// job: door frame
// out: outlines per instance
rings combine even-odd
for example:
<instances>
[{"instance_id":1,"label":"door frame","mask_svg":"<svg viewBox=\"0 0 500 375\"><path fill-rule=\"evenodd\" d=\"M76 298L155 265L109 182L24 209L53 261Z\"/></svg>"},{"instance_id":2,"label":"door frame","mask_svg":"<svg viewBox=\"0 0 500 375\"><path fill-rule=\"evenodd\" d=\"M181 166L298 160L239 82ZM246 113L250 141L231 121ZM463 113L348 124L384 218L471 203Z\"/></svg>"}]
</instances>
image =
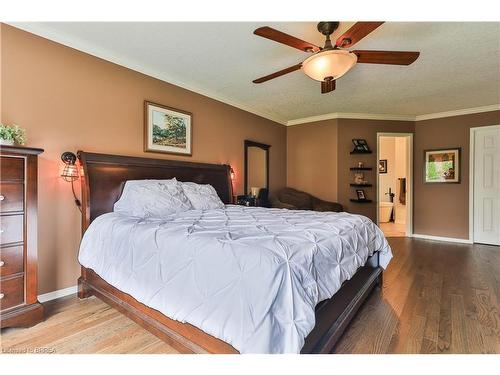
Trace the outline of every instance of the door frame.
<instances>
[{"instance_id":1,"label":"door frame","mask_svg":"<svg viewBox=\"0 0 500 375\"><path fill-rule=\"evenodd\" d=\"M493 125L474 127L470 127L469 160L469 242L474 244L474 175L475 153L475 140L476 132L482 130L489 130L500 129L500 124L498 125Z\"/></svg>"},{"instance_id":2,"label":"door frame","mask_svg":"<svg viewBox=\"0 0 500 375\"><path fill-rule=\"evenodd\" d=\"M376 224L379 225L379 181L378 162L380 159L380 137L395 137L406 138L408 141L408 147L407 151L408 157L407 169L408 173L407 182L408 190L407 188L406 205L406 237L412 237L413 233L413 213L414 191L414 178L413 174L414 154L414 133L386 132L377 132L377 150L376 157L377 157L375 169L376 173Z\"/></svg>"}]
</instances>

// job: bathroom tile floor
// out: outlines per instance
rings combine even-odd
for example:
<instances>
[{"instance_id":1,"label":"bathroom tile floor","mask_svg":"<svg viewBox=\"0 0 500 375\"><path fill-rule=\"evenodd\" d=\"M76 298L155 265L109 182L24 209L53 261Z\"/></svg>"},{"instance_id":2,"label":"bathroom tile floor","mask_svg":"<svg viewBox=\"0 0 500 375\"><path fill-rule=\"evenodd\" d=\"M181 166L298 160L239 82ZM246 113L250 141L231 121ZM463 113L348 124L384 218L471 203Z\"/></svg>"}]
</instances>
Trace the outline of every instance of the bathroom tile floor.
<instances>
[{"instance_id":1,"label":"bathroom tile floor","mask_svg":"<svg viewBox=\"0 0 500 375\"><path fill-rule=\"evenodd\" d=\"M405 228L405 224L401 224L392 222L387 222L389 223L380 223L380 227L386 237L405 237L406 235Z\"/></svg>"}]
</instances>

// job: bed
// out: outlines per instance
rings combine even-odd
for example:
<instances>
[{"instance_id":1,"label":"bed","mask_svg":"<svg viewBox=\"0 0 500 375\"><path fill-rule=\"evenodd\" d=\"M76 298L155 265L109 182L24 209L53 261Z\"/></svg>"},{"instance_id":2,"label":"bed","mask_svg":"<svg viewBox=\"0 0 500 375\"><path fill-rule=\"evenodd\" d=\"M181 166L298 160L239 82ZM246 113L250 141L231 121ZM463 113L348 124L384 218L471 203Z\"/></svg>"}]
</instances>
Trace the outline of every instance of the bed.
<instances>
[{"instance_id":1,"label":"bed","mask_svg":"<svg viewBox=\"0 0 500 375\"><path fill-rule=\"evenodd\" d=\"M369 293L382 283L382 268L387 266L392 255L385 239L373 222L359 215L325 213L233 206L230 166L90 153L79 151L78 156L83 167L82 186L82 227L84 234L79 259L83 267L79 281L79 298L94 295L113 306L181 352L190 353L329 353ZM225 206L215 210L192 210L163 219L144 219L128 217L113 212L113 207L121 195L127 180L174 179L212 185ZM332 252L335 247L343 250Z\"/></svg>"}]
</instances>

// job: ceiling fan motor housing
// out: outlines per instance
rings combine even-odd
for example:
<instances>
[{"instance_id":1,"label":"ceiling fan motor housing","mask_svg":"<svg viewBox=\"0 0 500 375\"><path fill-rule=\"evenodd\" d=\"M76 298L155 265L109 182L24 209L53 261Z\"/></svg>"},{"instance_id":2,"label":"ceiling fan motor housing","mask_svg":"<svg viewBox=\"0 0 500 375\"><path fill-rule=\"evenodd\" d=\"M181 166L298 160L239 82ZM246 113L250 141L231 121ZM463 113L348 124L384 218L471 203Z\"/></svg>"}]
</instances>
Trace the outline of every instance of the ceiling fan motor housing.
<instances>
[{"instance_id":1,"label":"ceiling fan motor housing","mask_svg":"<svg viewBox=\"0 0 500 375\"><path fill-rule=\"evenodd\" d=\"M324 21L318 23L317 28L319 32L326 36L331 35L339 26L339 22L337 21Z\"/></svg>"}]
</instances>

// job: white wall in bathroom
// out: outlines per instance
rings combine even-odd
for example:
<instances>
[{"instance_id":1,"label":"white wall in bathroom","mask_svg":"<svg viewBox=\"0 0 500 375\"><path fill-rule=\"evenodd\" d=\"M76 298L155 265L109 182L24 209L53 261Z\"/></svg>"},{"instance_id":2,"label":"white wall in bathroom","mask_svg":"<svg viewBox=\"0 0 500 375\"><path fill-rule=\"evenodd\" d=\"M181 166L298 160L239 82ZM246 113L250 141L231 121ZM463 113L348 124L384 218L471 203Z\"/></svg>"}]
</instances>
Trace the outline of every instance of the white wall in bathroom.
<instances>
[{"instance_id":1,"label":"white wall in bathroom","mask_svg":"<svg viewBox=\"0 0 500 375\"><path fill-rule=\"evenodd\" d=\"M395 191L396 195L394 199L395 207L395 219L396 223L404 224L406 220L406 205L401 204L399 200L400 194L399 178L407 178L407 165L408 159L407 150L408 144L407 146L408 139L405 137L394 137L395 143L395 166L394 181Z\"/></svg>"},{"instance_id":2,"label":"white wall in bathroom","mask_svg":"<svg viewBox=\"0 0 500 375\"><path fill-rule=\"evenodd\" d=\"M379 174L379 201L384 201L389 202L390 200L389 195L385 195L388 191L390 187L394 193L396 188L395 181L396 166L395 161L395 137L380 137L379 142L379 156L380 160L387 159L387 174Z\"/></svg>"}]
</instances>

